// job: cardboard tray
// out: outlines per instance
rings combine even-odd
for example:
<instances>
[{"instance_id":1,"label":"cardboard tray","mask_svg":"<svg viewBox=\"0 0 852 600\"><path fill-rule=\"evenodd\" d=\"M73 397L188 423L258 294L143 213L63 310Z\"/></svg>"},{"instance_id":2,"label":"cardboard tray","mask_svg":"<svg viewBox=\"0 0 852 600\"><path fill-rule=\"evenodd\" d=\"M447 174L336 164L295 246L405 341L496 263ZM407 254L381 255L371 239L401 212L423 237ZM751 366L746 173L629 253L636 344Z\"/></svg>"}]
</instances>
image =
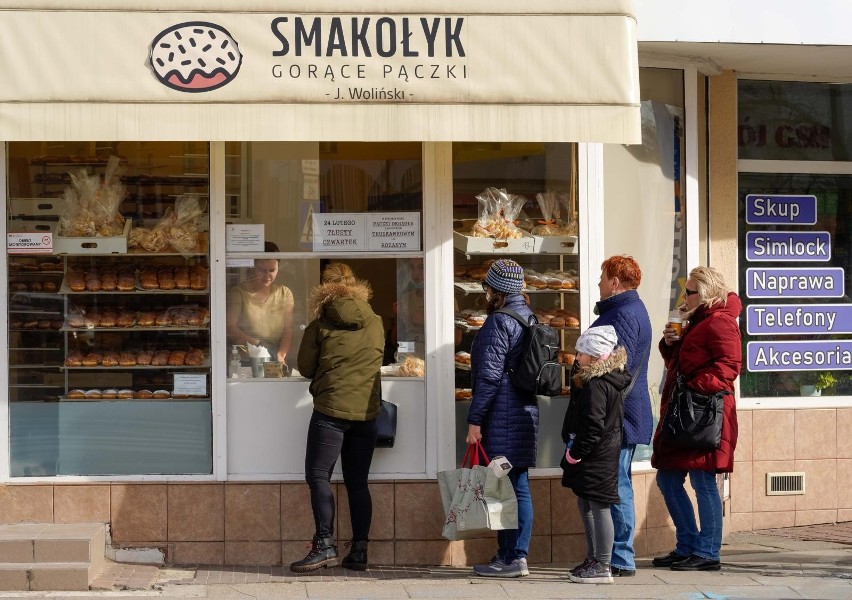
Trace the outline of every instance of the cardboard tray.
<instances>
[{"instance_id":1,"label":"cardboard tray","mask_svg":"<svg viewBox=\"0 0 852 600\"><path fill-rule=\"evenodd\" d=\"M127 254L128 238L131 227L131 222L128 218L125 222L123 234L119 236L103 237L99 236L91 237L67 237L58 235L54 235L54 254L90 254L95 255L118 254Z\"/></svg>"},{"instance_id":2,"label":"cardboard tray","mask_svg":"<svg viewBox=\"0 0 852 600\"><path fill-rule=\"evenodd\" d=\"M533 236L526 234L523 237L515 239L503 239L474 237L466 235L454 230L453 235L454 247L466 254L530 254L535 252L535 240Z\"/></svg>"},{"instance_id":3,"label":"cardboard tray","mask_svg":"<svg viewBox=\"0 0 852 600\"><path fill-rule=\"evenodd\" d=\"M578 236L540 236L534 235L535 245L535 252L543 254L578 254Z\"/></svg>"}]
</instances>

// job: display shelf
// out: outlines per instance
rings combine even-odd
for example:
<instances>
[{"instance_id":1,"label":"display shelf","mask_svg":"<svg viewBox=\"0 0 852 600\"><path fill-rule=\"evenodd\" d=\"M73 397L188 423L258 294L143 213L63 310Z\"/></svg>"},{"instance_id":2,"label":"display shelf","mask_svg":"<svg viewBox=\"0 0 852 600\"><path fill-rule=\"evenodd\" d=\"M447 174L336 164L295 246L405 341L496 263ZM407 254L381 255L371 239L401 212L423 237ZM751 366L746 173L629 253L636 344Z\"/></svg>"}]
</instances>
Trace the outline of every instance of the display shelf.
<instances>
[{"instance_id":1,"label":"display shelf","mask_svg":"<svg viewBox=\"0 0 852 600\"><path fill-rule=\"evenodd\" d=\"M178 252L169 247L163 252L152 252L140 247L111 247L112 238L54 238L54 253L7 253L9 290L8 330L10 334L10 369L15 401L79 401L65 394L81 384L98 388L106 382L122 382L121 387L139 389L153 385L171 390L173 374L183 372L209 376L211 370L210 347L212 337L209 316L210 304L209 213L200 217L199 245L188 252ZM127 193L121 199L120 211L129 215L127 225L154 227L180 196L197 196L202 206L208 206L210 176L201 160L209 154L184 157L193 163L173 164L149 154L147 164L128 164L127 157L119 157L125 171L120 179ZM111 159L101 151L59 145L57 154L31 156L26 174L32 190L9 199L8 224L23 231L56 231L63 187L71 182L70 172L85 170L90 176L103 175ZM128 269L132 278L142 266L162 267L188 266L196 272L195 284L203 283L203 289L141 289L135 277L132 290L71 290L68 273ZM200 365L162 365L66 366L70 353L109 352L108 348L132 348L133 354L152 345L201 349L205 355ZM193 320L193 326L181 318L178 325L127 326L126 314L151 313L158 315L177 305L190 305L208 312L205 320ZM80 313L77 305L86 305L85 310L111 311L121 315L123 327L70 327L69 318ZM106 348L95 350L83 348L93 339ZM34 282L46 282L55 289L32 289ZM81 247L79 243L90 243L108 248ZM143 211L152 213L150 219L140 218ZM129 231L125 230L122 237L129 242ZM171 397L161 401L172 402L179 398ZM200 274L194 266L204 266Z\"/></svg>"},{"instance_id":2,"label":"display shelf","mask_svg":"<svg viewBox=\"0 0 852 600\"><path fill-rule=\"evenodd\" d=\"M61 329L56 331L81 333L88 332L167 332L190 331L210 331L209 325L205 326L144 326L136 325L128 327L71 327L66 325Z\"/></svg>"},{"instance_id":3,"label":"display shelf","mask_svg":"<svg viewBox=\"0 0 852 600\"><path fill-rule=\"evenodd\" d=\"M203 290L183 289L166 290L152 289L140 289L135 287L131 290L117 290L105 291L101 290L95 291L73 291L68 286L66 281L63 281L58 293L62 295L72 296L93 295L209 295L209 287Z\"/></svg>"},{"instance_id":4,"label":"display shelf","mask_svg":"<svg viewBox=\"0 0 852 600\"><path fill-rule=\"evenodd\" d=\"M165 398L86 398L69 398L65 396L59 396L57 401L64 402L120 402L124 403L129 402L173 402L202 401L211 401L210 396L181 396L176 397L172 396Z\"/></svg>"},{"instance_id":5,"label":"display shelf","mask_svg":"<svg viewBox=\"0 0 852 600\"><path fill-rule=\"evenodd\" d=\"M70 371L107 371L112 372L128 370L166 370L170 371L192 369L209 369L211 365L210 361L208 360L198 365L143 365L123 366L119 365L111 366L104 366L100 365L96 366L71 366L61 365L61 370Z\"/></svg>"},{"instance_id":6,"label":"display shelf","mask_svg":"<svg viewBox=\"0 0 852 600\"><path fill-rule=\"evenodd\" d=\"M551 288L534 288L528 287L523 290L526 294L556 293L579 294L579 290L575 288L549 289ZM466 294L484 293L480 282L454 282L454 287L462 291Z\"/></svg>"}]
</instances>

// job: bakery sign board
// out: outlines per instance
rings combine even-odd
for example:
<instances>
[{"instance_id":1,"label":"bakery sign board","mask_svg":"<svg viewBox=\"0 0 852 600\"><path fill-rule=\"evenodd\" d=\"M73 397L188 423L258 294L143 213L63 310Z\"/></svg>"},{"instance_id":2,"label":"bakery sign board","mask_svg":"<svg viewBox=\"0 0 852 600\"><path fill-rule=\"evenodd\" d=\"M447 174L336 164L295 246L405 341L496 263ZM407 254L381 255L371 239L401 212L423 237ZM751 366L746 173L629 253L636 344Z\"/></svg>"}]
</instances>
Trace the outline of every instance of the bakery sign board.
<instances>
[{"instance_id":1,"label":"bakery sign board","mask_svg":"<svg viewBox=\"0 0 852 600\"><path fill-rule=\"evenodd\" d=\"M371 11L361 3L361 12L304 12L304 4L281 2L279 12L189 12L174 8L163 10L4 10L0 26L0 102L279 102L395 104L406 103L482 103L608 106L617 109L638 103L636 22L620 2L599 2L587 8L571 7L570 12L512 8L512 14L473 7L433 13L407 10L394 13Z\"/></svg>"}]
</instances>

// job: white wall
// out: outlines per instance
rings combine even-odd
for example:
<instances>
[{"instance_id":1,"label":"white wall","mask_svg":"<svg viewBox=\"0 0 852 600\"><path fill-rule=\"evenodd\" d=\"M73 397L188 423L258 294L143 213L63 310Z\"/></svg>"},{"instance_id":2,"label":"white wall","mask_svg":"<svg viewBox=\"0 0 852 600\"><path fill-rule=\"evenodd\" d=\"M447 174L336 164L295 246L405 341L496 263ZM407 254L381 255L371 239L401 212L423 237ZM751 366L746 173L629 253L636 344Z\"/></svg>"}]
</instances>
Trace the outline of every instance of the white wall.
<instances>
[{"instance_id":1,"label":"white wall","mask_svg":"<svg viewBox=\"0 0 852 600\"><path fill-rule=\"evenodd\" d=\"M717 0L711 2L685 2L681 0L640 0L635 3L639 42L663 41L724 43L852 45L852 36L849 25L852 20L852 3L847 0L813 0L806 2L799 0Z\"/></svg>"}]
</instances>

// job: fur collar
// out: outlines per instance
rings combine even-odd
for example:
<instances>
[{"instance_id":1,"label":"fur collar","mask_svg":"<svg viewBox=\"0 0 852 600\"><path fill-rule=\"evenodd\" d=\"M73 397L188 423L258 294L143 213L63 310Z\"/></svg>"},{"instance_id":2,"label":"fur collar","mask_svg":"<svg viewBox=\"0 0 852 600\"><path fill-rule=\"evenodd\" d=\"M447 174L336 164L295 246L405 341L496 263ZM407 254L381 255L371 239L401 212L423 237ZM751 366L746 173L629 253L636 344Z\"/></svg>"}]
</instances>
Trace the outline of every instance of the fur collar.
<instances>
[{"instance_id":1,"label":"fur collar","mask_svg":"<svg viewBox=\"0 0 852 600\"><path fill-rule=\"evenodd\" d=\"M358 299L368 302L372 294L371 289L366 284L358 283L350 286L342 283L329 283L316 286L311 293L311 303L315 317L320 318L325 305L337 299L344 298L351 298Z\"/></svg>"},{"instance_id":2,"label":"fur collar","mask_svg":"<svg viewBox=\"0 0 852 600\"><path fill-rule=\"evenodd\" d=\"M574 375L573 383L580 387L593 378L602 376L608 373L616 371L622 371L626 368L627 360L627 356L626 349L622 346L617 346L607 359L594 362L585 367L580 368L578 372Z\"/></svg>"}]
</instances>

